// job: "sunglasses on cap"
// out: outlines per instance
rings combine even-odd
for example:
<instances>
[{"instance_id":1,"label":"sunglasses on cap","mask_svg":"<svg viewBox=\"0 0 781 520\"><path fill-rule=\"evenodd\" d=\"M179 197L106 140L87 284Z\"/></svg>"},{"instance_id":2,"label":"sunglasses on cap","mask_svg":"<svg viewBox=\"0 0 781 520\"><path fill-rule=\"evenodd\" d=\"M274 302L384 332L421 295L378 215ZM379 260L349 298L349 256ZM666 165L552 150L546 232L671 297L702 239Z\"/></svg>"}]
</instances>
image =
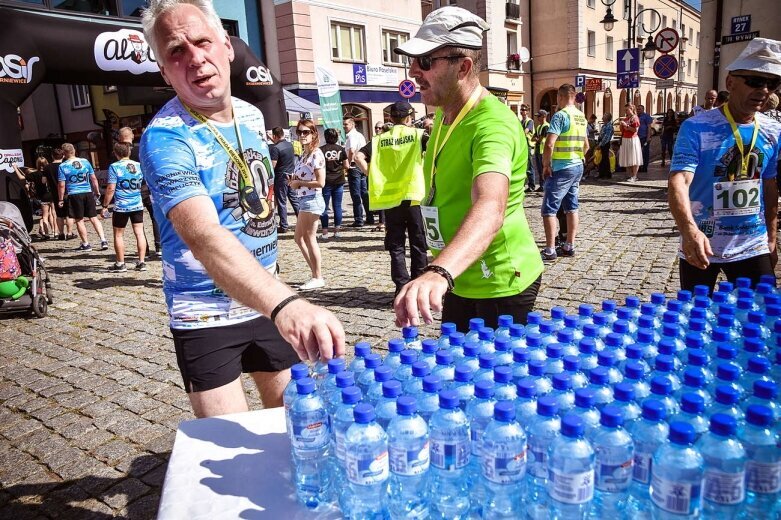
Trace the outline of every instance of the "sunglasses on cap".
<instances>
[{"instance_id":1,"label":"sunglasses on cap","mask_svg":"<svg viewBox=\"0 0 781 520\"><path fill-rule=\"evenodd\" d=\"M766 87L770 91L776 90L781 84L781 78L771 78L762 76L748 75L732 74L736 77L742 78L746 85L752 88L762 88Z\"/></svg>"},{"instance_id":2,"label":"sunglasses on cap","mask_svg":"<svg viewBox=\"0 0 781 520\"><path fill-rule=\"evenodd\" d=\"M425 56L411 57L410 60L410 67L416 61L421 70L425 71L429 71L436 60L446 60L450 61L467 57L463 55L449 55L445 56L433 57L429 55L423 55Z\"/></svg>"},{"instance_id":3,"label":"sunglasses on cap","mask_svg":"<svg viewBox=\"0 0 781 520\"><path fill-rule=\"evenodd\" d=\"M307 129L297 129L296 132L298 136L307 136L311 134L312 132L311 130Z\"/></svg>"}]
</instances>

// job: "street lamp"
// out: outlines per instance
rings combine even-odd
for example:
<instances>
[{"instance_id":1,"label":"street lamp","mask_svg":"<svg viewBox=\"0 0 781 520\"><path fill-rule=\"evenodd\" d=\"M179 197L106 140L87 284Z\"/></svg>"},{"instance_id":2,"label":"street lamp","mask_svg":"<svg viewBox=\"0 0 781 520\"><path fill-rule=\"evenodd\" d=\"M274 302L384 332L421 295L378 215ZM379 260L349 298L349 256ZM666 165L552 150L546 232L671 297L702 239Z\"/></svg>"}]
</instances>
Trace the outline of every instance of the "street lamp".
<instances>
[{"instance_id":1,"label":"street lamp","mask_svg":"<svg viewBox=\"0 0 781 520\"><path fill-rule=\"evenodd\" d=\"M649 60L653 59L654 55L658 48L653 40L649 34L646 43L642 50L644 60Z\"/></svg>"},{"instance_id":2,"label":"street lamp","mask_svg":"<svg viewBox=\"0 0 781 520\"><path fill-rule=\"evenodd\" d=\"M603 24L605 31L608 32L612 31L613 27L617 20L613 15L610 6L608 6L607 11L605 16L600 23Z\"/></svg>"}]
</instances>

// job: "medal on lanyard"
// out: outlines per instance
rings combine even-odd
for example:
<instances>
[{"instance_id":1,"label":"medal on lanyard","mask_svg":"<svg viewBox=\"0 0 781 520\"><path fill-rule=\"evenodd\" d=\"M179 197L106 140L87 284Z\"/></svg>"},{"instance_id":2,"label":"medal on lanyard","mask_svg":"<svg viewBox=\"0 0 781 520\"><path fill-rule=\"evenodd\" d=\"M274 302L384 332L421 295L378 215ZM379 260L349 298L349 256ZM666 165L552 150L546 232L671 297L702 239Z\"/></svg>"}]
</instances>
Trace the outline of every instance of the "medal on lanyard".
<instances>
[{"instance_id":1,"label":"medal on lanyard","mask_svg":"<svg viewBox=\"0 0 781 520\"><path fill-rule=\"evenodd\" d=\"M729 109L728 104L724 104L723 107L725 116L730 124L736 144L741 155L741 173L746 176L750 177L748 170L749 162L749 155L755 146L758 134L759 125L755 115L753 122L754 126L751 141L748 150L745 150L743 140L736 123Z\"/></svg>"},{"instance_id":2,"label":"medal on lanyard","mask_svg":"<svg viewBox=\"0 0 781 520\"><path fill-rule=\"evenodd\" d=\"M433 154L429 173L430 183L429 195L426 200L425 205L430 205L434 199L435 189L436 162L439 154L448 140L454 130L465 117L470 110L474 107L482 92L482 86L478 85L474 90L465 104L461 109L445 135L443 141L439 141L444 118L444 113L440 118L439 123L436 127L436 131L433 141Z\"/></svg>"}]
</instances>

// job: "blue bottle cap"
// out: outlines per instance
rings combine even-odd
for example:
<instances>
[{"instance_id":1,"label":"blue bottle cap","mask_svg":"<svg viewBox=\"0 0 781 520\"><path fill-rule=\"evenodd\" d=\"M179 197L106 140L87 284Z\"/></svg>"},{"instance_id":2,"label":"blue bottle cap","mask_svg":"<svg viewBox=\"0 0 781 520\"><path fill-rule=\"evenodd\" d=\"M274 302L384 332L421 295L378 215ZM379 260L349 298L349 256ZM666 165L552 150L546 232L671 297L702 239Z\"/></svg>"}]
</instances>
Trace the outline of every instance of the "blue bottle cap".
<instances>
[{"instance_id":1,"label":"blue bottle cap","mask_svg":"<svg viewBox=\"0 0 781 520\"><path fill-rule=\"evenodd\" d=\"M595 398L595 391L585 388L581 388L576 390L575 391L575 406L579 408L591 408L594 406Z\"/></svg>"},{"instance_id":2,"label":"blue bottle cap","mask_svg":"<svg viewBox=\"0 0 781 520\"><path fill-rule=\"evenodd\" d=\"M609 379L608 368L602 366L598 366L593 369L589 372L589 382L594 385L606 385Z\"/></svg>"},{"instance_id":3,"label":"blue bottle cap","mask_svg":"<svg viewBox=\"0 0 781 520\"><path fill-rule=\"evenodd\" d=\"M637 339L638 343L645 344L649 344L653 341L654 337L653 330L646 328L642 328L638 330Z\"/></svg>"},{"instance_id":4,"label":"blue bottle cap","mask_svg":"<svg viewBox=\"0 0 781 520\"><path fill-rule=\"evenodd\" d=\"M558 412L558 404L555 398L551 396L547 396L540 397L537 402L537 414L542 416L551 417L555 416Z\"/></svg>"},{"instance_id":5,"label":"blue bottle cap","mask_svg":"<svg viewBox=\"0 0 781 520\"><path fill-rule=\"evenodd\" d=\"M657 310L657 306L652 303L642 303L640 306L640 310L641 316L655 316Z\"/></svg>"},{"instance_id":6,"label":"blue bottle cap","mask_svg":"<svg viewBox=\"0 0 781 520\"><path fill-rule=\"evenodd\" d=\"M364 356L365 366L368 369L375 369L382 364L382 359L380 355L375 353L371 353Z\"/></svg>"},{"instance_id":7,"label":"blue bottle cap","mask_svg":"<svg viewBox=\"0 0 781 520\"><path fill-rule=\"evenodd\" d=\"M422 351L427 354L431 354L435 353L438 349L438 341L430 338L426 338L421 342L422 346Z\"/></svg>"},{"instance_id":8,"label":"blue bottle cap","mask_svg":"<svg viewBox=\"0 0 781 520\"><path fill-rule=\"evenodd\" d=\"M463 353L465 357L471 357L473 358L479 356L480 346L476 341L465 342L463 349Z\"/></svg>"},{"instance_id":9,"label":"blue bottle cap","mask_svg":"<svg viewBox=\"0 0 781 520\"><path fill-rule=\"evenodd\" d=\"M727 360L731 360L737 358L737 349L729 344L718 344L717 347L717 358Z\"/></svg>"},{"instance_id":10,"label":"blue bottle cap","mask_svg":"<svg viewBox=\"0 0 781 520\"><path fill-rule=\"evenodd\" d=\"M562 345L555 343L550 343L546 348L546 355L548 359L560 359L562 355L563 349Z\"/></svg>"},{"instance_id":11,"label":"blue bottle cap","mask_svg":"<svg viewBox=\"0 0 781 520\"><path fill-rule=\"evenodd\" d=\"M492 341L494 337L494 330L490 327L481 327L478 332L478 336L481 341Z\"/></svg>"},{"instance_id":12,"label":"blue bottle cap","mask_svg":"<svg viewBox=\"0 0 781 520\"><path fill-rule=\"evenodd\" d=\"M494 395L494 384L492 381L483 379L485 380L478 381L475 385L475 397L484 399L488 399Z\"/></svg>"},{"instance_id":13,"label":"blue bottle cap","mask_svg":"<svg viewBox=\"0 0 781 520\"><path fill-rule=\"evenodd\" d=\"M692 366L702 367L707 365L709 362L709 358L707 354L704 350L698 349L690 349L687 354L688 364Z\"/></svg>"},{"instance_id":14,"label":"blue bottle cap","mask_svg":"<svg viewBox=\"0 0 781 520\"><path fill-rule=\"evenodd\" d=\"M644 375L644 368L642 364L637 361L628 361L624 367L624 377L635 380L640 380Z\"/></svg>"},{"instance_id":15,"label":"blue bottle cap","mask_svg":"<svg viewBox=\"0 0 781 520\"><path fill-rule=\"evenodd\" d=\"M414 377L424 377L430 373L430 368L428 364L424 361L417 361L412 364L412 373Z\"/></svg>"},{"instance_id":16,"label":"blue bottle cap","mask_svg":"<svg viewBox=\"0 0 781 520\"><path fill-rule=\"evenodd\" d=\"M675 357L668 355L658 355L655 360L655 370L662 372L673 372L675 367Z\"/></svg>"},{"instance_id":17,"label":"blue bottle cap","mask_svg":"<svg viewBox=\"0 0 781 520\"><path fill-rule=\"evenodd\" d=\"M334 358L329 360L327 365L329 374L337 374L345 369L345 362L344 358Z\"/></svg>"},{"instance_id":18,"label":"blue bottle cap","mask_svg":"<svg viewBox=\"0 0 781 520\"><path fill-rule=\"evenodd\" d=\"M751 324L761 325L765 322L767 317L765 313L760 311L750 311L748 314L748 322Z\"/></svg>"},{"instance_id":19,"label":"blue bottle cap","mask_svg":"<svg viewBox=\"0 0 781 520\"><path fill-rule=\"evenodd\" d=\"M723 436L732 436L735 434L737 427L737 423L734 417L721 413L715 413L710 419L710 425L709 429L712 433Z\"/></svg>"},{"instance_id":20,"label":"blue bottle cap","mask_svg":"<svg viewBox=\"0 0 781 520\"><path fill-rule=\"evenodd\" d=\"M418 328L415 326L406 326L402 328L402 334L403 338L408 339L412 339L417 338L418 334Z\"/></svg>"},{"instance_id":21,"label":"blue bottle cap","mask_svg":"<svg viewBox=\"0 0 781 520\"><path fill-rule=\"evenodd\" d=\"M517 347L513 349L513 361L516 363L527 363L529 359L529 354L528 350L522 347Z\"/></svg>"},{"instance_id":22,"label":"blue bottle cap","mask_svg":"<svg viewBox=\"0 0 781 520\"><path fill-rule=\"evenodd\" d=\"M650 388L652 393L656 395L665 396L669 396L672 392L672 384L669 378L662 376L657 376L652 378Z\"/></svg>"},{"instance_id":23,"label":"blue bottle cap","mask_svg":"<svg viewBox=\"0 0 781 520\"><path fill-rule=\"evenodd\" d=\"M573 330L565 328L561 330L557 333L557 342L565 344L572 344L574 337Z\"/></svg>"},{"instance_id":24,"label":"blue bottle cap","mask_svg":"<svg viewBox=\"0 0 781 520\"><path fill-rule=\"evenodd\" d=\"M623 425L623 416L620 408L611 405L607 405L602 409L600 417L600 425L607 427L619 427Z\"/></svg>"},{"instance_id":25,"label":"blue bottle cap","mask_svg":"<svg viewBox=\"0 0 781 520\"><path fill-rule=\"evenodd\" d=\"M563 320L566 314L566 309L563 307L556 306L558 307L555 307L551 308L551 319L556 320Z\"/></svg>"},{"instance_id":26,"label":"blue bottle cap","mask_svg":"<svg viewBox=\"0 0 781 520\"><path fill-rule=\"evenodd\" d=\"M454 409L459 408L460 402L458 396L456 392L452 390L441 390L439 393L439 404L440 408L447 409Z\"/></svg>"},{"instance_id":27,"label":"blue bottle cap","mask_svg":"<svg viewBox=\"0 0 781 520\"><path fill-rule=\"evenodd\" d=\"M708 309L710 306L710 299L706 296L695 296L694 301L694 308L703 309Z\"/></svg>"},{"instance_id":28,"label":"blue bottle cap","mask_svg":"<svg viewBox=\"0 0 781 520\"><path fill-rule=\"evenodd\" d=\"M337 374L335 378L336 386L338 388L346 388L355 385L355 378L353 373L345 370Z\"/></svg>"},{"instance_id":29,"label":"blue bottle cap","mask_svg":"<svg viewBox=\"0 0 781 520\"><path fill-rule=\"evenodd\" d=\"M447 366L453 364L453 356L451 352L446 350L440 350L435 353L436 365Z\"/></svg>"},{"instance_id":30,"label":"blue bottle cap","mask_svg":"<svg viewBox=\"0 0 781 520\"><path fill-rule=\"evenodd\" d=\"M510 337L517 338L522 338L525 333L525 327L520 324L513 324L509 326Z\"/></svg>"},{"instance_id":31,"label":"blue bottle cap","mask_svg":"<svg viewBox=\"0 0 781 520\"><path fill-rule=\"evenodd\" d=\"M627 334L629 329L628 320L619 318L621 319L616 320L613 324L612 330L616 333L622 335Z\"/></svg>"},{"instance_id":32,"label":"blue bottle cap","mask_svg":"<svg viewBox=\"0 0 781 520\"><path fill-rule=\"evenodd\" d=\"M764 356L755 355L748 359L746 367L748 372L755 374L763 374L767 373L770 369L770 363Z\"/></svg>"},{"instance_id":33,"label":"blue bottle cap","mask_svg":"<svg viewBox=\"0 0 781 520\"><path fill-rule=\"evenodd\" d=\"M636 345L629 345L625 350L626 358L633 360L640 360L643 356L643 350L641 346Z\"/></svg>"},{"instance_id":34,"label":"blue bottle cap","mask_svg":"<svg viewBox=\"0 0 781 520\"><path fill-rule=\"evenodd\" d=\"M694 293L695 297L707 297L709 296L710 290L709 286L705 285L695 285L694 288Z\"/></svg>"},{"instance_id":35,"label":"blue bottle cap","mask_svg":"<svg viewBox=\"0 0 781 520\"><path fill-rule=\"evenodd\" d=\"M655 316L640 316L638 319L638 329L647 329L651 333L651 337L653 337L653 331L656 327L656 320ZM639 336L639 330L638 333Z\"/></svg>"},{"instance_id":36,"label":"blue bottle cap","mask_svg":"<svg viewBox=\"0 0 781 520\"><path fill-rule=\"evenodd\" d=\"M769 400L775 400L777 396L777 385L775 382L764 380L756 380L753 384L753 395L759 398Z\"/></svg>"},{"instance_id":37,"label":"blue bottle cap","mask_svg":"<svg viewBox=\"0 0 781 520\"><path fill-rule=\"evenodd\" d=\"M707 318L708 310L705 308L701 308L695 307L690 310L690 320L697 320L702 322L704 328L701 330L705 330L707 323Z\"/></svg>"},{"instance_id":38,"label":"blue bottle cap","mask_svg":"<svg viewBox=\"0 0 781 520\"><path fill-rule=\"evenodd\" d=\"M723 316L734 317L736 312L736 305L729 303L723 303L718 306L718 312L719 316Z\"/></svg>"},{"instance_id":39,"label":"blue bottle cap","mask_svg":"<svg viewBox=\"0 0 781 520\"><path fill-rule=\"evenodd\" d=\"M400 381L394 380L390 380L382 383L382 393L383 397L388 398L396 398L402 394L402 386Z\"/></svg>"},{"instance_id":40,"label":"blue bottle cap","mask_svg":"<svg viewBox=\"0 0 781 520\"><path fill-rule=\"evenodd\" d=\"M528 369L528 374L534 376L541 376L544 374L545 364L543 361L537 360L531 360L527 363Z\"/></svg>"},{"instance_id":41,"label":"blue bottle cap","mask_svg":"<svg viewBox=\"0 0 781 520\"><path fill-rule=\"evenodd\" d=\"M740 395L738 390L728 385L717 385L715 392L715 399L717 403L728 405L733 405L737 403L739 399Z\"/></svg>"},{"instance_id":42,"label":"blue bottle cap","mask_svg":"<svg viewBox=\"0 0 781 520\"><path fill-rule=\"evenodd\" d=\"M516 389L518 397L527 398L534 398L537 394L536 389L536 385L531 381L525 380L520 380L516 385Z\"/></svg>"},{"instance_id":43,"label":"blue bottle cap","mask_svg":"<svg viewBox=\"0 0 781 520\"><path fill-rule=\"evenodd\" d=\"M687 302L691 301L692 297L693 296L691 291L685 290L679 290L677 293L677 300L683 302Z\"/></svg>"},{"instance_id":44,"label":"blue bottle cap","mask_svg":"<svg viewBox=\"0 0 781 520\"><path fill-rule=\"evenodd\" d=\"M291 379L295 381L309 376L309 370L308 366L302 363L296 363L291 368Z\"/></svg>"},{"instance_id":45,"label":"blue bottle cap","mask_svg":"<svg viewBox=\"0 0 781 520\"><path fill-rule=\"evenodd\" d=\"M604 350L598 353L598 365L604 367L614 367L617 363L617 358L615 352Z\"/></svg>"},{"instance_id":46,"label":"blue bottle cap","mask_svg":"<svg viewBox=\"0 0 781 520\"><path fill-rule=\"evenodd\" d=\"M704 344L704 340L701 334L697 331L693 331L686 334L684 341L687 348L692 349L699 349L703 348Z\"/></svg>"},{"instance_id":47,"label":"blue bottle cap","mask_svg":"<svg viewBox=\"0 0 781 520\"><path fill-rule=\"evenodd\" d=\"M704 398L700 395L692 392L687 392L682 395L681 400L681 409L685 412L692 414L700 414L704 412L705 404Z\"/></svg>"},{"instance_id":48,"label":"blue bottle cap","mask_svg":"<svg viewBox=\"0 0 781 520\"><path fill-rule=\"evenodd\" d=\"M611 313L615 312L615 311L617 304L615 301L611 300L604 300L601 307L603 312L607 313Z\"/></svg>"},{"instance_id":49,"label":"blue bottle cap","mask_svg":"<svg viewBox=\"0 0 781 520\"><path fill-rule=\"evenodd\" d=\"M666 415L666 409L664 405L661 401L654 399L647 399L642 404L642 415L644 419L654 422L658 422L665 419Z\"/></svg>"},{"instance_id":50,"label":"blue bottle cap","mask_svg":"<svg viewBox=\"0 0 781 520\"><path fill-rule=\"evenodd\" d=\"M755 426L766 428L770 427L774 421L773 412L768 406L752 404L747 408L746 415L746 422Z\"/></svg>"},{"instance_id":51,"label":"blue bottle cap","mask_svg":"<svg viewBox=\"0 0 781 520\"><path fill-rule=\"evenodd\" d=\"M498 366L494 368L494 381L497 383L508 383L512 381L512 369L508 366Z\"/></svg>"},{"instance_id":52,"label":"blue bottle cap","mask_svg":"<svg viewBox=\"0 0 781 520\"><path fill-rule=\"evenodd\" d=\"M585 354L593 354L596 350L596 343L593 337L584 337L579 341L578 346L579 352Z\"/></svg>"},{"instance_id":53,"label":"blue bottle cap","mask_svg":"<svg viewBox=\"0 0 781 520\"><path fill-rule=\"evenodd\" d=\"M312 378L308 377L304 377L296 381L296 387L298 395L305 395L310 394L314 392L316 387L315 382Z\"/></svg>"},{"instance_id":54,"label":"blue bottle cap","mask_svg":"<svg viewBox=\"0 0 781 520\"><path fill-rule=\"evenodd\" d=\"M623 382L615 385L614 388L614 399L618 401L627 402L633 401L635 397L635 390L634 386L630 383Z\"/></svg>"},{"instance_id":55,"label":"blue bottle cap","mask_svg":"<svg viewBox=\"0 0 781 520\"><path fill-rule=\"evenodd\" d=\"M451 347L456 346L460 346L464 345L465 341L465 335L460 332L454 332L448 336L449 343Z\"/></svg>"},{"instance_id":56,"label":"blue bottle cap","mask_svg":"<svg viewBox=\"0 0 781 520\"><path fill-rule=\"evenodd\" d=\"M694 366L689 366L684 370L683 375L683 381L684 385L695 388L704 388L706 383L706 378L705 374L701 368Z\"/></svg>"},{"instance_id":57,"label":"blue bottle cap","mask_svg":"<svg viewBox=\"0 0 781 520\"><path fill-rule=\"evenodd\" d=\"M367 342L357 342L354 347L354 353L355 357L364 357L371 353L371 345Z\"/></svg>"},{"instance_id":58,"label":"blue bottle cap","mask_svg":"<svg viewBox=\"0 0 781 520\"><path fill-rule=\"evenodd\" d=\"M667 302L666 310L663 314L663 321L669 323L675 323L679 319L677 315L681 312L683 307L683 303L677 300L671 300Z\"/></svg>"},{"instance_id":59,"label":"blue bottle cap","mask_svg":"<svg viewBox=\"0 0 781 520\"><path fill-rule=\"evenodd\" d=\"M399 338L392 338L387 342L389 352L394 353L400 352L404 349L406 345L403 339Z\"/></svg>"},{"instance_id":60,"label":"blue bottle cap","mask_svg":"<svg viewBox=\"0 0 781 520\"><path fill-rule=\"evenodd\" d=\"M671 355L675 354L676 350L676 345L674 340L669 338L665 338L660 340L657 346L658 354Z\"/></svg>"},{"instance_id":61,"label":"blue bottle cap","mask_svg":"<svg viewBox=\"0 0 781 520\"><path fill-rule=\"evenodd\" d=\"M512 402L508 401L501 401L496 403L494 407L494 419L498 421L507 423L513 421L516 415L514 406Z\"/></svg>"},{"instance_id":62,"label":"blue bottle cap","mask_svg":"<svg viewBox=\"0 0 781 520\"><path fill-rule=\"evenodd\" d=\"M360 389L356 386L349 386L342 389L341 394L342 403L347 404L354 404L360 402L362 398L362 394Z\"/></svg>"},{"instance_id":63,"label":"blue bottle cap","mask_svg":"<svg viewBox=\"0 0 781 520\"><path fill-rule=\"evenodd\" d=\"M456 324L451 322L443 322L440 327L441 335L444 336L449 337L449 335L457 331Z\"/></svg>"},{"instance_id":64,"label":"blue bottle cap","mask_svg":"<svg viewBox=\"0 0 781 520\"><path fill-rule=\"evenodd\" d=\"M596 322L592 324L588 324L584 325L583 329L583 333L585 338L593 339L599 337L599 327Z\"/></svg>"},{"instance_id":65,"label":"blue bottle cap","mask_svg":"<svg viewBox=\"0 0 781 520\"><path fill-rule=\"evenodd\" d=\"M604 341L606 346L610 349L617 349L623 346L623 335L615 332L611 332L605 337ZM607 351L603 350L600 354ZM614 322L618 324L618 321Z\"/></svg>"},{"instance_id":66,"label":"blue bottle cap","mask_svg":"<svg viewBox=\"0 0 781 520\"><path fill-rule=\"evenodd\" d=\"M393 374L393 369L385 365L381 365L375 369L374 378L376 382L383 382L387 381L391 379Z\"/></svg>"},{"instance_id":67,"label":"blue bottle cap","mask_svg":"<svg viewBox=\"0 0 781 520\"><path fill-rule=\"evenodd\" d=\"M399 397L396 402L396 409L398 415L410 416L416 413L417 409L417 404L415 398L411 396L404 395Z\"/></svg>"},{"instance_id":68,"label":"blue bottle cap","mask_svg":"<svg viewBox=\"0 0 781 520\"><path fill-rule=\"evenodd\" d=\"M552 321L548 320L544 320L540 322L539 327L540 334L544 336L552 334L554 331L554 325Z\"/></svg>"},{"instance_id":69,"label":"blue bottle cap","mask_svg":"<svg viewBox=\"0 0 781 520\"><path fill-rule=\"evenodd\" d=\"M734 286L731 282L727 281L723 281L719 282L718 287L720 292L730 293L734 290Z\"/></svg>"},{"instance_id":70,"label":"blue bottle cap","mask_svg":"<svg viewBox=\"0 0 781 520\"><path fill-rule=\"evenodd\" d=\"M480 318L471 318L469 321L469 330L472 331L479 331L479 329L485 326L484 320Z\"/></svg>"},{"instance_id":71,"label":"blue bottle cap","mask_svg":"<svg viewBox=\"0 0 781 520\"><path fill-rule=\"evenodd\" d=\"M504 314L506 315L499 315L498 318L498 327L503 327L508 328L513 324L514 318L512 315L508 315Z\"/></svg>"},{"instance_id":72,"label":"blue bottle cap","mask_svg":"<svg viewBox=\"0 0 781 520\"><path fill-rule=\"evenodd\" d=\"M742 334L744 338L749 339L758 339L761 333L760 328L757 324L751 323L745 323L742 328Z\"/></svg>"},{"instance_id":73,"label":"blue bottle cap","mask_svg":"<svg viewBox=\"0 0 781 520\"><path fill-rule=\"evenodd\" d=\"M667 323L662 326L663 335L669 338L678 337L680 329L679 325Z\"/></svg>"},{"instance_id":74,"label":"blue bottle cap","mask_svg":"<svg viewBox=\"0 0 781 520\"><path fill-rule=\"evenodd\" d=\"M454 377L455 381L460 382L467 382L471 381L473 375L473 371L468 365L464 364L458 364L455 368L455 373Z\"/></svg>"},{"instance_id":75,"label":"blue bottle cap","mask_svg":"<svg viewBox=\"0 0 781 520\"><path fill-rule=\"evenodd\" d=\"M735 324L735 320L734 315L720 314L717 319L717 326L723 328L730 329Z\"/></svg>"},{"instance_id":76,"label":"blue bottle cap","mask_svg":"<svg viewBox=\"0 0 781 520\"><path fill-rule=\"evenodd\" d=\"M424 392L431 393L436 393L440 390L441 386L441 380L438 376L434 375L428 375L423 378L422 387Z\"/></svg>"},{"instance_id":77,"label":"blue bottle cap","mask_svg":"<svg viewBox=\"0 0 781 520\"><path fill-rule=\"evenodd\" d=\"M568 355L563 358L564 371L572 372L580 370L580 362L579 358L573 355Z\"/></svg>"},{"instance_id":78,"label":"blue bottle cap","mask_svg":"<svg viewBox=\"0 0 781 520\"><path fill-rule=\"evenodd\" d=\"M496 358L494 354L490 353L483 353L479 355L479 367L482 369L489 369L494 367L496 362Z\"/></svg>"},{"instance_id":79,"label":"blue bottle cap","mask_svg":"<svg viewBox=\"0 0 781 520\"><path fill-rule=\"evenodd\" d=\"M753 299L743 298L741 298L737 300L737 309L742 310L750 310L753 306Z\"/></svg>"},{"instance_id":80,"label":"blue bottle cap","mask_svg":"<svg viewBox=\"0 0 781 520\"><path fill-rule=\"evenodd\" d=\"M554 375L552 379L552 385L554 389L564 391L570 390L572 387L571 375L564 373L560 373Z\"/></svg>"},{"instance_id":81,"label":"blue bottle cap","mask_svg":"<svg viewBox=\"0 0 781 520\"><path fill-rule=\"evenodd\" d=\"M375 420L375 411L374 407L370 404L366 403L358 403L353 410L353 414L355 422L359 424L367 424Z\"/></svg>"},{"instance_id":82,"label":"blue bottle cap","mask_svg":"<svg viewBox=\"0 0 781 520\"><path fill-rule=\"evenodd\" d=\"M571 438L579 438L583 436L585 431L585 425L582 419L575 414L569 413L564 416L561 421L561 434L566 437Z\"/></svg>"},{"instance_id":83,"label":"blue bottle cap","mask_svg":"<svg viewBox=\"0 0 781 520\"><path fill-rule=\"evenodd\" d=\"M400 357L401 364L410 365L416 361L418 356L418 352L410 349L405 349L407 350L402 351Z\"/></svg>"},{"instance_id":84,"label":"blue bottle cap","mask_svg":"<svg viewBox=\"0 0 781 520\"><path fill-rule=\"evenodd\" d=\"M511 345L512 341L507 337L501 337L494 340L495 350L501 352L506 352L510 350Z\"/></svg>"},{"instance_id":85,"label":"blue bottle cap","mask_svg":"<svg viewBox=\"0 0 781 520\"><path fill-rule=\"evenodd\" d=\"M626 307L635 308L639 308L640 306L641 299L637 296L630 295L625 298L625 305Z\"/></svg>"},{"instance_id":86,"label":"blue bottle cap","mask_svg":"<svg viewBox=\"0 0 781 520\"><path fill-rule=\"evenodd\" d=\"M781 295L775 294L773 295L769 295L765 297L765 304L766 302L765 312L767 317L777 318L777 317L781 316ZM779 300L771 302L771 298L774 300Z\"/></svg>"},{"instance_id":87,"label":"blue bottle cap","mask_svg":"<svg viewBox=\"0 0 781 520\"><path fill-rule=\"evenodd\" d=\"M717 378L721 380L730 382L737 381L740 376L740 370L739 366L733 363L729 362L720 362L717 366Z\"/></svg>"},{"instance_id":88,"label":"blue bottle cap","mask_svg":"<svg viewBox=\"0 0 781 520\"><path fill-rule=\"evenodd\" d=\"M527 314L527 324L530 325L538 325L542 320L542 314L536 311L532 311Z\"/></svg>"},{"instance_id":89,"label":"blue bottle cap","mask_svg":"<svg viewBox=\"0 0 781 520\"><path fill-rule=\"evenodd\" d=\"M678 421L674 421L670 424L669 435L669 439L671 443L682 445L689 445L693 443L696 437L696 432L692 424L684 422Z\"/></svg>"},{"instance_id":90,"label":"blue bottle cap","mask_svg":"<svg viewBox=\"0 0 781 520\"><path fill-rule=\"evenodd\" d=\"M592 305L586 304L580 304L578 307L578 314L579 316L584 318L591 317L594 313L594 308Z\"/></svg>"},{"instance_id":91,"label":"blue bottle cap","mask_svg":"<svg viewBox=\"0 0 781 520\"><path fill-rule=\"evenodd\" d=\"M759 283L762 283L770 285L772 287L776 287L776 279L775 275L771 274L765 274L760 276L760 280Z\"/></svg>"},{"instance_id":92,"label":"blue bottle cap","mask_svg":"<svg viewBox=\"0 0 781 520\"><path fill-rule=\"evenodd\" d=\"M752 282L750 278L746 277L738 277L735 282L738 289L750 289L752 284Z\"/></svg>"},{"instance_id":93,"label":"blue bottle cap","mask_svg":"<svg viewBox=\"0 0 781 520\"><path fill-rule=\"evenodd\" d=\"M566 315L564 319L565 328L571 330L577 329L579 324L580 318L576 315Z\"/></svg>"},{"instance_id":94,"label":"blue bottle cap","mask_svg":"<svg viewBox=\"0 0 781 520\"><path fill-rule=\"evenodd\" d=\"M656 305L661 305L665 304L666 300L666 296L662 293L652 293L650 296L651 300L651 304L652 303Z\"/></svg>"}]
</instances>

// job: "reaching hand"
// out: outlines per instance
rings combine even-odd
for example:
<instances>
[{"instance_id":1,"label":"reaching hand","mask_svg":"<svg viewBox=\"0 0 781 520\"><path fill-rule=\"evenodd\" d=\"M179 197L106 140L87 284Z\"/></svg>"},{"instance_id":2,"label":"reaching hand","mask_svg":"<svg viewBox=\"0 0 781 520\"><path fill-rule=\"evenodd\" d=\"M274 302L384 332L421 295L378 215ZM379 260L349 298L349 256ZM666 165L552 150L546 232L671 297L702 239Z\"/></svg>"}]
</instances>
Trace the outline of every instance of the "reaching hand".
<instances>
[{"instance_id":1,"label":"reaching hand","mask_svg":"<svg viewBox=\"0 0 781 520\"><path fill-rule=\"evenodd\" d=\"M436 272L427 272L403 286L394 301L394 308L396 315L396 326L401 327L410 325L418 326L420 322L419 315L427 325L433 323L432 310L438 312L442 310L442 304L444 296L448 288L448 281Z\"/></svg>"},{"instance_id":2,"label":"reaching hand","mask_svg":"<svg viewBox=\"0 0 781 520\"><path fill-rule=\"evenodd\" d=\"M299 299L292 302L283 308L276 317L275 322L281 335L291 344L301 360L315 361L319 359L326 360L344 355L345 351L345 335L343 327L337 318L329 311L323 308L312 304L303 299Z\"/></svg>"},{"instance_id":3,"label":"reaching hand","mask_svg":"<svg viewBox=\"0 0 781 520\"><path fill-rule=\"evenodd\" d=\"M708 238L699 229L691 236L683 236L682 243L682 251L687 262L692 265L700 269L706 269L709 265L708 257L714 254L711 248Z\"/></svg>"}]
</instances>

